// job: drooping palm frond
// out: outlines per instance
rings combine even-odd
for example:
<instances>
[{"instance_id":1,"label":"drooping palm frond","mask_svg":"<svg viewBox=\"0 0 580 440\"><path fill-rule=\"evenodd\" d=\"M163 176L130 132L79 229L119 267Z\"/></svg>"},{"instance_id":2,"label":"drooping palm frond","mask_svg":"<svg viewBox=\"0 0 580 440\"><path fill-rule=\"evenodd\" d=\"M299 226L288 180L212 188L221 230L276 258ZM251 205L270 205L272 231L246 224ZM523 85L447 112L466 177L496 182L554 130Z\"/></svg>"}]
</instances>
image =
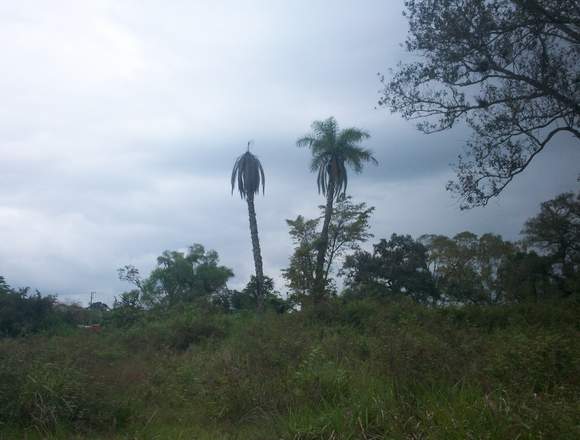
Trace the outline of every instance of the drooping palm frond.
<instances>
[{"instance_id":1,"label":"drooping palm frond","mask_svg":"<svg viewBox=\"0 0 580 440\"><path fill-rule=\"evenodd\" d=\"M260 185L264 194L265 189L265 175L261 164L258 158L249 151L247 151L236 159L232 172L231 179L231 189L233 194L236 184L242 199L259 193Z\"/></svg>"}]
</instances>

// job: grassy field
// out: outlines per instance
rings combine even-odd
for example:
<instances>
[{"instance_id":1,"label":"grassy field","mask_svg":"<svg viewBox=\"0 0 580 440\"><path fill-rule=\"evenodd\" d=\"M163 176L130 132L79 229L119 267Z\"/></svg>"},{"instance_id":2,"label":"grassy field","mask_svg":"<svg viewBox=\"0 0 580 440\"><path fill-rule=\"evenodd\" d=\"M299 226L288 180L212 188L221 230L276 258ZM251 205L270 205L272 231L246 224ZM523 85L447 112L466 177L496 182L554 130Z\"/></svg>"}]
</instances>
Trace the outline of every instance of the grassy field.
<instances>
[{"instance_id":1,"label":"grassy field","mask_svg":"<svg viewBox=\"0 0 580 440\"><path fill-rule=\"evenodd\" d=\"M363 301L344 304L338 302L302 312L283 315L222 314L185 308L151 316L127 329L105 327L99 335L77 330L0 341L0 439L417 439L580 439L580 306L575 303L433 309L403 301L383 303Z\"/></svg>"}]
</instances>

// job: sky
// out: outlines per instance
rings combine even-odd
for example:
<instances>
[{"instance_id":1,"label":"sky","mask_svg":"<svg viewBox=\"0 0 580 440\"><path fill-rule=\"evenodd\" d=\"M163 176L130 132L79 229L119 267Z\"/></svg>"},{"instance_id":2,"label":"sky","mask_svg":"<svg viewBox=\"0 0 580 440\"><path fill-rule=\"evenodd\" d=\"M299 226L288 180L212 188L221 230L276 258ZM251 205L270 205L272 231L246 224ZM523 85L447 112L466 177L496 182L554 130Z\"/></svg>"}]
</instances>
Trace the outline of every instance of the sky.
<instances>
[{"instance_id":1,"label":"sky","mask_svg":"<svg viewBox=\"0 0 580 440\"><path fill-rule=\"evenodd\" d=\"M280 275L292 251L285 219L316 216L324 198L317 193L315 176L309 172L309 150L296 148L296 139L309 132L311 122L334 116L342 127L360 127L373 136L365 143L381 164L349 178L349 192L355 200L376 207L370 226L376 241L397 232L418 236L425 233L455 234L465 230L497 233L515 241L526 219L538 213L540 203L560 193L578 189L580 151L570 138L559 137L488 207L464 211L444 186L454 176L451 167L470 133L460 127L434 135L422 134L409 122L377 105L381 86L377 73L386 73L406 56L401 45L408 31L401 0L194 1L114 0L32 1L0 2L0 217L0 273L13 287L30 286L68 301L87 302L92 290L97 300L109 303L130 285L117 280L117 268L132 263L146 276L163 250L184 250L194 242L218 251L221 263L235 270L230 287L243 288L253 271L246 203L230 193L229 180L234 161L253 139L252 152L260 158L266 173L266 193L256 204L265 273L275 278L278 290L285 291Z\"/></svg>"}]
</instances>

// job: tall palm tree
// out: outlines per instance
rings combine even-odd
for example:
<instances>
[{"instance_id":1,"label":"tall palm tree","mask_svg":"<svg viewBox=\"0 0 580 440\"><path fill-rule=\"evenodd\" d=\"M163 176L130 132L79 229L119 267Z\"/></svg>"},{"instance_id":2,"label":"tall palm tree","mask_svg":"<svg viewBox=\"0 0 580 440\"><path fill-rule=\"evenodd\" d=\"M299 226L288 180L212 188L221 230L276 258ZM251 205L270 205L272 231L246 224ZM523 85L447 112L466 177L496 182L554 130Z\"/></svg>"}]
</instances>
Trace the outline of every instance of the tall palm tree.
<instances>
[{"instance_id":1,"label":"tall palm tree","mask_svg":"<svg viewBox=\"0 0 580 440\"><path fill-rule=\"evenodd\" d=\"M236 159L233 169L231 179L232 195L237 182L237 185L241 198L246 200L248 207L249 220L251 237L256 276L256 287L257 305L259 310L263 309L264 299L264 284L263 269L254 201L254 196L259 193L260 186L261 184L263 193L265 189L265 178L263 169L261 164L257 157L250 152L250 141L246 152Z\"/></svg>"},{"instance_id":2,"label":"tall palm tree","mask_svg":"<svg viewBox=\"0 0 580 440\"><path fill-rule=\"evenodd\" d=\"M348 128L340 130L335 119L331 117L323 121L314 121L311 126L313 132L297 140L297 146L302 147L309 147L312 153L311 172L318 172L317 181L318 191L326 196L326 202L324 220L318 247L315 272L314 299L319 300L324 294L325 287L324 270L324 263L328 246L328 236L334 201L341 195L346 193L348 181L347 165L357 173L362 172L364 162L371 162L378 164L377 160L372 156L372 151L358 146L362 141L371 137L366 131L355 128Z\"/></svg>"}]
</instances>

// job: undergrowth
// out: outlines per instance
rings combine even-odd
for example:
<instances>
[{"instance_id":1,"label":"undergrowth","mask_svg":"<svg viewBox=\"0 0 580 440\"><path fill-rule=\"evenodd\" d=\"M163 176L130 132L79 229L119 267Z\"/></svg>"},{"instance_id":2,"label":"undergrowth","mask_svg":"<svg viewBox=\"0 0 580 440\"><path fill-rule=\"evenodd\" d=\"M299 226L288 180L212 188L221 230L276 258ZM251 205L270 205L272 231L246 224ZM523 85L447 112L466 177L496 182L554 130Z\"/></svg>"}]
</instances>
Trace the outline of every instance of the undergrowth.
<instances>
[{"instance_id":1,"label":"undergrowth","mask_svg":"<svg viewBox=\"0 0 580 440\"><path fill-rule=\"evenodd\" d=\"M534 439L580 439L580 307L575 304L537 304L495 307L430 308L407 302L355 302L343 304L339 301L285 315L223 314L184 308L144 319L126 330L107 325L99 335L80 331L64 335L43 335L0 340L0 439L192 439Z\"/></svg>"}]
</instances>

